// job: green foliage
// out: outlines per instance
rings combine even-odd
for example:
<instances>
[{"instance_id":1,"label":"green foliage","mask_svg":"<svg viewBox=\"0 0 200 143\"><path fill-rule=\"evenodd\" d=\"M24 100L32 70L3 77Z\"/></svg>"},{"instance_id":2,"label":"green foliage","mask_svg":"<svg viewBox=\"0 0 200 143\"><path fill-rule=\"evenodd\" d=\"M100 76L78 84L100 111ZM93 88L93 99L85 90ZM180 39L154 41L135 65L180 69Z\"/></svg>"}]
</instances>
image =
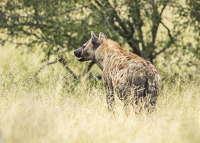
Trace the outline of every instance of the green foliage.
<instances>
[{"instance_id":1,"label":"green foliage","mask_svg":"<svg viewBox=\"0 0 200 143\"><path fill-rule=\"evenodd\" d=\"M179 45L184 46L185 43L182 44L181 37L186 35L184 31L189 25L194 29L196 46L192 49L188 47L189 51L194 53L195 56L199 55L199 32L195 31L200 31L199 22L199 4L198 0L186 0L186 6L175 0L159 0L155 1L143 0L127 0L123 1L109 0L89 0L85 1L79 0L12 0L4 0L0 2L1 5L0 10L0 28L1 32L5 32L9 36L6 38L1 38L0 44L3 44L7 41L12 43L17 39L24 39L23 41L18 40L16 43L18 48L23 46L21 45L26 45L30 50L34 50L34 47L38 45L42 45L42 48L45 53L47 58L51 55L58 54L59 50L65 48L69 51L77 48L87 41L89 39L91 30L96 33L103 32L111 39L118 41L120 44L127 45L129 49L133 52L152 62L156 57L162 53L169 55L166 51L172 47L174 51L178 51ZM175 19L171 20L170 26L166 21L166 17L162 14L167 10L175 14Z\"/></svg>"},{"instance_id":2,"label":"green foliage","mask_svg":"<svg viewBox=\"0 0 200 143\"><path fill-rule=\"evenodd\" d=\"M68 50L74 49L76 47L81 43L87 40L83 38L87 35L83 31L79 29L80 25L82 29L87 29L87 21L84 15L78 15L86 7L78 3L74 3L74 1L68 1L46 0L39 0L41 1L35 0L31 1L27 0L10 0L8 1L1 2L2 6L0 10L1 12L0 14L5 17L1 21L1 26L0 24L1 29L7 29L7 33L8 37L7 39L1 39L2 43L6 40L12 42L17 38L23 39L28 38L28 39L21 42L16 43L18 47L22 45L26 45L30 50L37 44L41 44L44 51L48 57L53 54L57 53L61 48L68 48Z\"/></svg>"},{"instance_id":3,"label":"green foliage","mask_svg":"<svg viewBox=\"0 0 200 143\"><path fill-rule=\"evenodd\" d=\"M181 44L183 44L182 46L185 52L186 50L188 54L189 53L192 53L195 58L199 60L200 60L200 41L199 35L200 37L200 4L199 0L185 0L186 4L184 5L179 4L177 7L177 10L174 11L175 14L179 16L180 17L176 19L176 22L175 22L178 27L180 27L182 34L181 32L181 36L186 36L186 34L184 34L189 32L187 31L192 31L192 35L190 32L190 38L192 38L192 40L186 42ZM186 52L182 53L185 54L185 53ZM181 23L179 22L182 21ZM187 61L190 62L192 61Z\"/></svg>"},{"instance_id":4,"label":"green foliage","mask_svg":"<svg viewBox=\"0 0 200 143\"><path fill-rule=\"evenodd\" d=\"M1 12L4 16L2 21L1 28L5 29L6 27L8 36L13 37L10 39L6 39L13 43L13 38L20 38L29 37L28 41L17 42L18 47L24 44L31 48L36 44L42 44L44 51L48 57L58 52L60 48L67 48L68 50L75 49L87 40L88 40L90 31L98 32L102 31L107 34L109 38L119 41L121 43L128 43L132 50L132 51L141 56L152 61L161 51L156 53L155 50L162 45L155 44L158 27L161 22L162 13L169 1L147 2L146 0L124 1L103 1L99 0L89 1L84 1L76 0L78 1L52 0L35 0L31 1L27 0L6 0L2 2ZM165 43L173 43L172 38L164 42ZM171 44L168 44L166 48L170 47ZM156 43L163 43L163 41L160 41ZM2 43L5 40L1 39ZM143 30L145 28L148 30Z\"/></svg>"},{"instance_id":5,"label":"green foliage","mask_svg":"<svg viewBox=\"0 0 200 143\"><path fill-rule=\"evenodd\" d=\"M190 23L192 27L193 25L195 33L194 36L196 42L197 42L194 46L192 50L191 50L198 59L200 59L200 37L199 39L200 33L200 2L197 0L187 0L186 2L190 10L187 10L188 15L189 13L191 23Z\"/></svg>"}]
</instances>

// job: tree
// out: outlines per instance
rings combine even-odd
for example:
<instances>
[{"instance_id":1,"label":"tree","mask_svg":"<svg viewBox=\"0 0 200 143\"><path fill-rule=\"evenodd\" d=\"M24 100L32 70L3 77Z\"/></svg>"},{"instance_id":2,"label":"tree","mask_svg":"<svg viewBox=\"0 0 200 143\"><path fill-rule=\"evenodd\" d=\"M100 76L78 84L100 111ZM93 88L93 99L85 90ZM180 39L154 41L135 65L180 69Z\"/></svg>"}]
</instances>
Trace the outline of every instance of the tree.
<instances>
[{"instance_id":1,"label":"tree","mask_svg":"<svg viewBox=\"0 0 200 143\"><path fill-rule=\"evenodd\" d=\"M58 52L59 49L67 47L68 50L74 49L83 43L88 39L90 31L99 32L101 31L107 34L110 39L116 40L122 43L128 43L133 52L152 62L159 54L163 52L176 42L176 38L179 32L170 29L164 24L162 15L166 7L176 2L169 0L125 0L127 1L105 0L82 1L78 0L75 1L71 0L31 0L33 1L25 0L4 0L1 4L0 13L1 21L0 28L7 30L8 37L0 40L3 45L6 41L13 42L13 38L19 37L22 38L27 37L28 41L21 43L17 43L18 46L25 45L32 48L36 44L42 44L47 57ZM157 39L158 31L161 24L166 30L165 35L169 38L161 39Z\"/></svg>"},{"instance_id":2,"label":"tree","mask_svg":"<svg viewBox=\"0 0 200 143\"><path fill-rule=\"evenodd\" d=\"M0 40L1 44L5 44L3 43L8 42L14 43L14 39L20 38L25 40L22 42L16 41L17 47L24 45L26 45L31 51L37 44L41 44L43 49L48 59L51 54L56 54L59 50L67 47L67 51L72 49L84 41L84 43L88 34L83 31L88 29L86 21L88 17L83 12L84 6L69 0L9 0L5 0L0 2L1 3L0 12L0 26L1 32L6 32L8 36L7 38L1 38Z\"/></svg>"},{"instance_id":3,"label":"tree","mask_svg":"<svg viewBox=\"0 0 200 143\"><path fill-rule=\"evenodd\" d=\"M152 62L159 54L163 52L176 42L176 37L178 36L179 32L172 29L171 31L163 21L162 15L166 7L171 5L176 2L168 0L161 0L157 1L151 0L128 0L119 2L115 1L104 0L100 1L101 0L95 0L93 4L94 7L93 10L97 9L101 15L102 19L104 19L104 24L110 32L116 33L116 35L120 35L129 45L132 49L133 52L142 57ZM161 24L165 28L167 32L165 33L168 38L162 39L157 39L158 31Z\"/></svg>"},{"instance_id":4,"label":"tree","mask_svg":"<svg viewBox=\"0 0 200 143\"><path fill-rule=\"evenodd\" d=\"M186 0L186 5L184 6L179 6L179 8L177 12L180 13L181 19L184 19L182 26L185 29L182 31L186 31L184 30L188 29L192 30L193 34L194 41L188 42L186 46L190 48L189 51L192 52L197 59L200 60L200 1L198 0Z\"/></svg>"}]
</instances>

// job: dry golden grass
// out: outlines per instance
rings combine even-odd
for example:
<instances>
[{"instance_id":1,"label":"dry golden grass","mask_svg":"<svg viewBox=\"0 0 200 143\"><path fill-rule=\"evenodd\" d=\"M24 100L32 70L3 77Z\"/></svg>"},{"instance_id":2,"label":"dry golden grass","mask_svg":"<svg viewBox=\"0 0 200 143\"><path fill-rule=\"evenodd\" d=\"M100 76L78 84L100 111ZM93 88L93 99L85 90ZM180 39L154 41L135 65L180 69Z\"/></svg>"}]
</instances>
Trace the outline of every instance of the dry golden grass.
<instances>
[{"instance_id":1,"label":"dry golden grass","mask_svg":"<svg viewBox=\"0 0 200 143\"><path fill-rule=\"evenodd\" d=\"M34 74L40 65L40 56L37 54L26 54L22 55L16 50L11 47L0 48L0 129L2 138L4 143L47 143L54 142L58 143L75 142L77 143L90 142L100 143L105 142L113 143L120 142L130 142L139 143L144 142L153 143L158 142L162 143L179 142L185 143L190 142L200 142L200 95L199 80L189 80L186 78L175 78L170 82L164 81L162 92L159 98L157 106L157 111L149 117L144 111L137 117L132 113L130 117L126 118L123 111L123 104L116 98L116 107L117 111L115 119L110 118L107 108L104 90L101 81L89 80L83 78L80 82L74 82L70 75L67 75L65 80L62 79L66 72L59 63L48 67L41 71L37 77L26 85L22 87L22 82L27 78ZM80 70L86 65L74 61L70 66L74 69L77 74L81 74ZM94 68L93 71L99 70Z\"/></svg>"}]
</instances>

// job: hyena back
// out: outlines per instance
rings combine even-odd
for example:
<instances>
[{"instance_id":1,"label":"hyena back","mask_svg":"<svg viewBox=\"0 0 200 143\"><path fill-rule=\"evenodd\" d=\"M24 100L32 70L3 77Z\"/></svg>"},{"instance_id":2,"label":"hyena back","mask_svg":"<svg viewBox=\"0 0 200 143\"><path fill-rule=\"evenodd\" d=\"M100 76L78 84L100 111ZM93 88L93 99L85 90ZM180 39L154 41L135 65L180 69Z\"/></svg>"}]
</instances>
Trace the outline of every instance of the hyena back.
<instances>
[{"instance_id":1,"label":"hyena back","mask_svg":"<svg viewBox=\"0 0 200 143\"><path fill-rule=\"evenodd\" d=\"M129 108L129 103L133 106L136 113L140 111L142 107L148 107L149 112L154 109L160 90L161 86L161 78L159 73L155 67L148 61L145 60L137 55L130 52L121 47L118 43L111 40L107 38L104 34L100 32L99 38L91 31L91 39L86 42L82 47L74 51L74 53L78 58L79 61L86 61L91 60L96 62L99 67L103 70L103 75L102 75L104 86L106 93L106 97L108 105L108 110L114 113L114 108L115 104L114 97L114 91L119 98L124 102L124 106L125 112L128 115L130 111Z\"/></svg>"}]
</instances>

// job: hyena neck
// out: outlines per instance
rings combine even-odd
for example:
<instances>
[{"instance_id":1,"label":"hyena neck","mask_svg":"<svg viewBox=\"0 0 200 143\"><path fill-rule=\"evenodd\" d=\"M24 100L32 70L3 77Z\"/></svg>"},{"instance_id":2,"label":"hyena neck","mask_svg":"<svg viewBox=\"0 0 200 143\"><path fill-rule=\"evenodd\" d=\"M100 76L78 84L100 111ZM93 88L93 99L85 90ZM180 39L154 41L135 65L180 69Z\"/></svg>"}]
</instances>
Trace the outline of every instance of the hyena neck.
<instances>
[{"instance_id":1,"label":"hyena neck","mask_svg":"<svg viewBox=\"0 0 200 143\"><path fill-rule=\"evenodd\" d=\"M100 49L99 51L100 46L95 52L95 62L103 71L104 63L104 58L102 58L102 54ZM104 57L104 56L103 55L103 57Z\"/></svg>"},{"instance_id":2,"label":"hyena neck","mask_svg":"<svg viewBox=\"0 0 200 143\"><path fill-rule=\"evenodd\" d=\"M108 44L107 41L109 40L104 40L102 44L99 46L95 52L95 61L98 66L103 70L105 61L106 61L106 57L109 50Z\"/></svg>"}]
</instances>

